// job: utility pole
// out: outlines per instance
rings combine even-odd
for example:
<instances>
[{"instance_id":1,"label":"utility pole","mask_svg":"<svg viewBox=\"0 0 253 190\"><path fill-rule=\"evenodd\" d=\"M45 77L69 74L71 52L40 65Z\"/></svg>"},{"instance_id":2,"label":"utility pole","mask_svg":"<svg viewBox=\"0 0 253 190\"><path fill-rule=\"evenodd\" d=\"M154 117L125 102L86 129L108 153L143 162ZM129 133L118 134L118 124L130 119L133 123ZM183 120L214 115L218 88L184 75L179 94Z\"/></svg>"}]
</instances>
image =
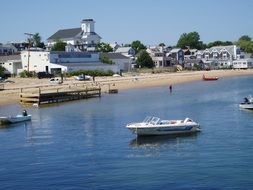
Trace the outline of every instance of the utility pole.
<instances>
[{"instance_id":1,"label":"utility pole","mask_svg":"<svg viewBox=\"0 0 253 190\"><path fill-rule=\"evenodd\" d=\"M28 57L27 70L29 72L30 56L30 52L31 42L32 37L33 39L34 34L30 33L23 33L28 36L28 44L29 42L28 47Z\"/></svg>"}]
</instances>

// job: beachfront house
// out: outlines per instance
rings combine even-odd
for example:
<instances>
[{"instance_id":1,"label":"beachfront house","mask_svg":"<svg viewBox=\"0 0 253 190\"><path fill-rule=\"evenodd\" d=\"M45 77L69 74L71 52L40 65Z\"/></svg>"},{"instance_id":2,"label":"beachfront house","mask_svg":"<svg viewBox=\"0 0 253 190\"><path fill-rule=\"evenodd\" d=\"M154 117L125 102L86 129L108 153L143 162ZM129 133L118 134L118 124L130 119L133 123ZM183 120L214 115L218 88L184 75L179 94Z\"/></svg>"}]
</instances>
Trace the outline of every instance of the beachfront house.
<instances>
[{"instance_id":1,"label":"beachfront house","mask_svg":"<svg viewBox=\"0 0 253 190\"><path fill-rule=\"evenodd\" d=\"M233 63L233 68L236 69L246 69L253 68L253 59L247 58L249 59L242 59L234 60Z\"/></svg>"},{"instance_id":2,"label":"beachfront house","mask_svg":"<svg viewBox=\"0 0 253 190\"><path fill-rule=\"evenodd\" d=\"M100 43L101 38L95 31L95 21L92 19L83 19L81 22L81 27L77 28L65 29L59 30L47 39L49 48L53 46L58 40L65 42L68 44L72 44L73 45L77 48L83 51L95 51L95 49L96 45Z\"/></svg>"},{"instance_id":3,"label":"beachfront house","mask_svg":"<svg viewBox=\"0 0 253 190\"><path fill-rule=\"evenodd\" d=\"M119 66L115 64L105 64L100 61L100 57L99 53L95 52L58 52L50 51L52 52L46 51L33 51L22 51L21 56L22 64L22 68L18 71L19 73L25 70L37 72L41 72L43 71L54 74L58 73L75 71L82 70L101 70L106 71L110 70L116 73L120 71Z\"/></svg>"},{"instance_id":4,"label":"beachfront house","mask_svg":"<svg viewBox=\"0 0 253 190\"><path fill-rule=\"evenodd\" d=\"M171 58L174 62L176 64L183 65L184 61L184 51L182 49L178 48L173 48L168 54L167 52L167 56Z\"/></svg>"},{"instance_id":5,"label":"beachfront house","mask_svg":"<svg viewBox=\"0 0 253 190\"><path fill-rule=\"evenodd\" d=\"M231 68L233 64L233 60L235 60L239 58L240 51L239 50L235 45L232 45L228 46L218 46L212 47L208 49L202 50L198 50L200 51L196 52L196 58L198 59L202 59L202 60L209 68L213 69L217 69L222 68L220 69L227 68Z\"/></svg>"},{"instance_id":6,"label":"beachfront house","mask_svg":"<svg viewBox=\"0 0 253 190\"><path fill-rule=\"evenodd\" d=\"M156 68L168 67L172 66L171 58L167 56L166 57L166 52L164 48L165 47L157 46L159 47L154 46L156 47L150 47L146 50L149 54L153 61Z\"/></svg>"}]
</instances>

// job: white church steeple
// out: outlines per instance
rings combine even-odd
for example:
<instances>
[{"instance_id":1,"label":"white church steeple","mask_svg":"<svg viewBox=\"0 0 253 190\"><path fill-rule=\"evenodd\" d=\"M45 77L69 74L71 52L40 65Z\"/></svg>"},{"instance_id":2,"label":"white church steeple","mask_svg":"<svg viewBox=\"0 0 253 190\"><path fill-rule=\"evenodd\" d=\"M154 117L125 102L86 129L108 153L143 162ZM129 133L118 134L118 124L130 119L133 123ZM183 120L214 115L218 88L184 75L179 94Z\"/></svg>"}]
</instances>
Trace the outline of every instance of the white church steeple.
<instances>
[{"instance_id":1,"label":"white church steeple","mask_svg":"<svg viewBox=\"0 0 253 190\"><path fill-rule=\"evenodd\" d=\"M81 27L83 32L86 33L91 33L95 32L95 21L92 19L83 19L81 22Z\"/></svg>"}]
</instances>

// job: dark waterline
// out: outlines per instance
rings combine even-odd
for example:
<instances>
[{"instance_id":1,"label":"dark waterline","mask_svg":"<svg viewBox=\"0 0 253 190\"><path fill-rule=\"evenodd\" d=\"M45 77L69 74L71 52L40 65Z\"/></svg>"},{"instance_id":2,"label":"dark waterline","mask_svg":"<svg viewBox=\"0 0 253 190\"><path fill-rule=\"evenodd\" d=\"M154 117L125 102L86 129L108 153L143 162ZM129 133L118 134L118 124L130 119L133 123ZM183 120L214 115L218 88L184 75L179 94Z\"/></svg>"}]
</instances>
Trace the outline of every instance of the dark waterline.
<instances>
[{"instance_id":1,"label":"dark waterline","mask_svg":"<svg viewBox=\"0 0 253 190\"><path fill-rule=\"evenodd\" d=\"M7 128L0 128L1 145L0 150L0 189L116 189L253 189L253 148L252 144L253 112L239 109L238 105L246 95L253 94L253 77L235 77L227 79L222 79L218 81L202 82L173 86L173 93L169 94L169 87L161 87L157 88L125 91L115 95L104 95L100 98L65 103L54 106L38 108L28 108L28 113L32 114L32 122L14 124ZM201 124L202 132L194 135L141 138L137 138L124 127L127 123L143 120L146 115L152 115L167 119L182 119L188 116ZM22 112L22 107L18 105L0 107L0 115L8 115Z\"/></svg>"}]
</instances>

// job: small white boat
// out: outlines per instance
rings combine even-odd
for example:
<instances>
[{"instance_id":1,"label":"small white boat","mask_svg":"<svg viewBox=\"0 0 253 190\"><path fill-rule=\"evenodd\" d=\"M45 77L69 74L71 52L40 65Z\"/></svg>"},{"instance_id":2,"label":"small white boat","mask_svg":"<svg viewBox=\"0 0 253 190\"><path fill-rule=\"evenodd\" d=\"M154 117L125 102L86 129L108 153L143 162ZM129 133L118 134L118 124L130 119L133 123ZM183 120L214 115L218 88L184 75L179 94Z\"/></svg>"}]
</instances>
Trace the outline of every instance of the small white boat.
<instances>
[{"instance_id":1,"label":"small white boat","mask_svg":"<svg viewBox=\"0 0 253 190\"><path fill-rule=\"evenodd\" d=\"M20 122L27 121L31 120L31 115L25 115L27 116L21 115L16 115L16 116L0 117L0 124L7 124L16 123Z\"/></svg>"},{"instance_id":2,"label":"small white boat","mask_svg":"<svg viewBox=\"0 0 253 190\"><path fill-rule=\"evenodd\" d=\"M200 131L200 125L192 120L188 118L186 118L183 120L161 120L160 118L156 117L146 117L143 122L135 123L131 123L126 126L131 131L139 136L146 135L161 135L180 134L191 133Z\"/></svg>"},{"instance_id":3,"label":"small white boat","mask_svg":"<svg viewBox=\"0 0 253 190\"><path fill-rule=\"evenodd\" d=\"M244 102L240 103L239 106L241 108L253 110L253 98L250 96L244 98Z\"/></svg>"}]
</instances>

